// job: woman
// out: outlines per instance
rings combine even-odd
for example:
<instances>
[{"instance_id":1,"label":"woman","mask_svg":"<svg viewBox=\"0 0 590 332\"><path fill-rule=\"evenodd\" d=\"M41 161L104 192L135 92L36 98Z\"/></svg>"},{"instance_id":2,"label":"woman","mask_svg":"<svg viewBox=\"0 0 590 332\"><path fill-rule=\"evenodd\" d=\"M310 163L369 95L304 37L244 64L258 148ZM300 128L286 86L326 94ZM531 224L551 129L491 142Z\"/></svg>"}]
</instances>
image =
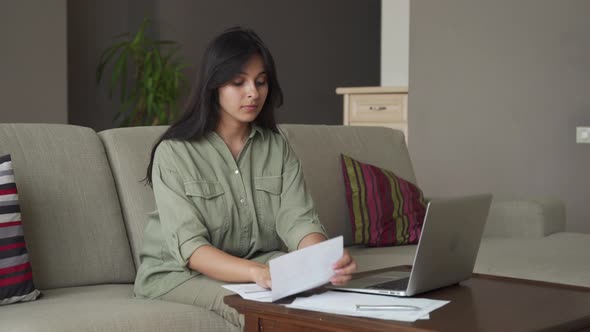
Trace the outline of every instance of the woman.
<instances>
[{"instance_id":1,"label":"woman","mask_svg":"<svg viewBox=\"0 0 590 332\"><path fill-rule=\"evenodd\" d=\"M219 314L238 328L243 327L243 317L223 303L223 297L231 293L219 286L223 284L253 282L265 288L272 287L267 261L284 253L280 251L284 242L290 252L327 240L327 236L313 208L313 202L305 187L300 162L285 139L276 128L274 109L282 104L282 92L278 82L273 59L265 45L252 30L233 28L225 31L211 42L205 53L196 86L187 109L183 116L165 132L153 148L146 178L153 188L157 207L145 229L144 244L134 290L138 297L160 299L191 304L207 308ZM347 252L333 266L335 273L330 281L337 286L346 283L357 268L354 261Z\"/></svg>"}]
</instances>

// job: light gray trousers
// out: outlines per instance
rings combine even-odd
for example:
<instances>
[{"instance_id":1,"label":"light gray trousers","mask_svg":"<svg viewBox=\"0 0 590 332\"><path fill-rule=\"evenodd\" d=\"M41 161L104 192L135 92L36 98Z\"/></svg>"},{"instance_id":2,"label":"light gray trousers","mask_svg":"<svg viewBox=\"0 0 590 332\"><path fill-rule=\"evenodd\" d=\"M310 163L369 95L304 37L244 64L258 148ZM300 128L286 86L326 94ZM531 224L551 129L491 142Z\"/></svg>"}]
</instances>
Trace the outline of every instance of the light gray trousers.
<instances>
[{"instance_id":1,"label":"light gray trousers","mask_svg":"<svg viewBox=\"0 0 590 332\"><path fill-rule=\"evenodd\" d=\"M223 298L228 295L233 295L234 293L220 286L228 283L212 279L203 275L199 275L185 282L158 298L161 300L174 302L198 306L212 311L219 315L229 322L227 330L242 331L244 326L244 316L239 314L236 310L228 306L224 303ZM279 251L275 251L262 254L250 260L262 263L267 263L270 259L278 257L286 253Z\"/></svg>"}]
</instances>

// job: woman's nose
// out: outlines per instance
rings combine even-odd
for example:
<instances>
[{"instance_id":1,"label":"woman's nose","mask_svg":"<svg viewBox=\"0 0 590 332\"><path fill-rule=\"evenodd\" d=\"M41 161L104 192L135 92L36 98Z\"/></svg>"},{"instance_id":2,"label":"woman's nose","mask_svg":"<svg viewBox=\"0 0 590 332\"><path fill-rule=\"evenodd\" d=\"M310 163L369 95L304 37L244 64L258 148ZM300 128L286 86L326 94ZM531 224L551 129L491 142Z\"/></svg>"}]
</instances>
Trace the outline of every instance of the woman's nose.
<instances>
[{"instance_id":1,"label":"woman's nose","mask_svg":"<svg viewBox=\"0 0 590 332\"><path fill-rule=\"evenodd\" d=\"M255 83L256 82L253 82L247 85L247 96L250 98L254 99L258 98L259 94L258 89Z\"/></svg>"}]
</instances>

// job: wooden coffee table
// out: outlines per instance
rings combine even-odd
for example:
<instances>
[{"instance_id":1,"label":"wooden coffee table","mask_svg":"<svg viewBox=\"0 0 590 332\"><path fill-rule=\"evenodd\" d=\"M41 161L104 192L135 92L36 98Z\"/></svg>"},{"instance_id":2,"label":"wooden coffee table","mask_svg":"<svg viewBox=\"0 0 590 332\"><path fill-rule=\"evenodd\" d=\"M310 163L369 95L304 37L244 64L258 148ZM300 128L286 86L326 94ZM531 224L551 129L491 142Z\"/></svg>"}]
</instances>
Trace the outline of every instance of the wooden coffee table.
<instances>
[{"instance_id":1,"label":"wooden coffee table","mask_svg":"<svg viewBox=\"0 0 590 332\"><path fill-rule=\"evenodd\" d=\"M451 301L450 303L430 313L430 319L411 323L345 316L295 309L286 308L279 303L290 303L295 297L286 298L278 303L265 303L245 300L237 295L226 296L224 302L245 316L245 331L252 331L439 331L577 331L581 330L590 331L590 288L479 274L474 274L472 278L460 284L422 294L418 297ZM391 270L400 270L399 267L361 274L364 275ZM313 293L324 291L320 289Z\"/></svg>"}]
</instances>

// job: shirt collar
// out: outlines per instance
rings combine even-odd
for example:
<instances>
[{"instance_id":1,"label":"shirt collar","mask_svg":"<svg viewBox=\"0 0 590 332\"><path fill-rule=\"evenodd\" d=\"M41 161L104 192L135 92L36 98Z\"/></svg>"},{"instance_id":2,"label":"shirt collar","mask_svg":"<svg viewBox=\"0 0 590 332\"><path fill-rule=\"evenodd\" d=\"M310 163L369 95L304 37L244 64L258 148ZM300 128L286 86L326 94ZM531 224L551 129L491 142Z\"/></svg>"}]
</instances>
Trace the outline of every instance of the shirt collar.
<instances>
[{"instance_id":1,"label":"shirt collar","mask_svg":"<svg viewBox=\"0 0 590 332\"><path fill-rule=\"evenodd\" d=\"M253 138L257 133L261 135L262 139L264 139L264 130L260 127L254 123L252 123L251 126L251 131L249 137L249 138Z\"/></svg>"},{"instance_id":2,"label":"shirt collar","mask_svg":"<svg viewBox=\"0 0 590 332\"><path fill-rule=\"evenodd\" d=\"M264 129L256 124L252 123L251 126L251 130L248 139L252 139L256 134L260 135L263 140L264 138ZM206 137L209 138L215 137L221 139L217 133L213 130L205 134Z\"/></svg>"}]
</instances>

